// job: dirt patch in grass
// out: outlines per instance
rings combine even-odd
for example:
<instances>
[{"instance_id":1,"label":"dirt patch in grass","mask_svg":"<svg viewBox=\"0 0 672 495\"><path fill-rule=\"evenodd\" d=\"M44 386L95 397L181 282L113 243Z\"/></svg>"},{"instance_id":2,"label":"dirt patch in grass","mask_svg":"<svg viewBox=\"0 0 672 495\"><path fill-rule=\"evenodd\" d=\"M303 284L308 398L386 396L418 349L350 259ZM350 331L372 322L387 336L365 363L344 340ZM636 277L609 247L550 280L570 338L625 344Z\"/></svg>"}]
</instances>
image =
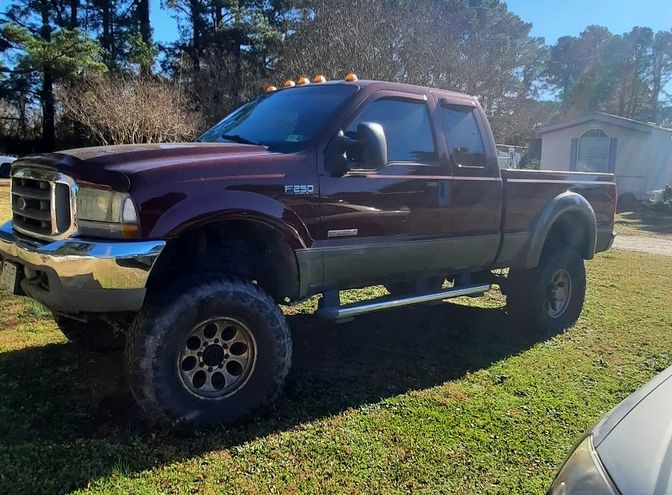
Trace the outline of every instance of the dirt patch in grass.
<instances>
[{"instance_id":1,"label":"dirt patch in grass","mask_svg":"<svg viewBox=\"0 0 672 495\"><path fill-rule=\"evenodd\" d=\"M11 216L11 212L9 200L9 180L0 179L0 224L10 219Z\"/></svg>"},{"instance_id":2,"label":"dirt patch in grass","mask_svg":"<svg viewBox=\"0 0 672 495\"><path fill-rule=\"evenodd\" d=\"M672 240L672 211L661 211L647 209L637 212L625 212L617 214L615 220L615 228L616 232L622 235L638 235L667 238Z\"/></svg>"},{"instance_id":3,"label":"dirt patch in grass","mask_svg":"<svg viewBox=\"0 0 672 495\"><path fill-rule=\"evenodd\" d=\"M78 489L83 493L409 493L542 493L577 436L609 409L672 362L672 287L669 283L672 259L610 250L588 263L588 298L580 323L562 335L518 339L497 292L485 297L371 314L341 325L322 323L309 314L316 302L297 307L289 317L295 344L295 360L284 395L274 408L244 425L193 435L145 429L124 383L122 355L100 356L80 352L64 340L46 314L25 301L0 294L0 493L58 493Z\"/></svg>"}]
</instances>

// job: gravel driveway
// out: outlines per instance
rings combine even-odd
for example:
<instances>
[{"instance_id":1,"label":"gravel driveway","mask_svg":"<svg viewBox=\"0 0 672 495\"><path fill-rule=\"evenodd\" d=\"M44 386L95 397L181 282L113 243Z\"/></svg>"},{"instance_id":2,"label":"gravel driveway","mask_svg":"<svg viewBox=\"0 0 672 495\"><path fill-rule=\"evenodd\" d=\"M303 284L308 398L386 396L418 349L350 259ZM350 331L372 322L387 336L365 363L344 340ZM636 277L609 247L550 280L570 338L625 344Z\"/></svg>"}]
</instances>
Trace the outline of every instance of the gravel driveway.
<instances>
[{"instance_id":1,"label":"gravel driveway","mask_svg":"<svg viewBox=\"0 0 672 495\"><path fill-rule=\"evenodd\" d=\"M672 256L672 239L657 238L644 236L622 235L618 235L614 242L613 248L622 250L642 252L645 253L660 255Z\"/></svg>"}]
</instances>

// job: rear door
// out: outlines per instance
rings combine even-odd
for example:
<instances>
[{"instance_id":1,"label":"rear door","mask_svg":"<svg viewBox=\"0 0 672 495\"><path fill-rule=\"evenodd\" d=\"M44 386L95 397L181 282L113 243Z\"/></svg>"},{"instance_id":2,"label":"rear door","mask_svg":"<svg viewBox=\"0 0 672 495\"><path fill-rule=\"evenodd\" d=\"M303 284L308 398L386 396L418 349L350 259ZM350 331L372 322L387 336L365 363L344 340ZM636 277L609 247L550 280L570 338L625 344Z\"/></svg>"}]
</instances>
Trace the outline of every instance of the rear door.
<instances>
[{"instance_id":1,"label":"rear door","mask_svg":"<svg viewBox=\"0 0 672 495\"><path fill-rule=\"evenodd\" d=\"M320 175L322 233L319 243L324 253L325 284L345 279L345 285L356 286L385 280L440 272L448 255L448 217L440 202L440 183L449 177L451 169L439 160L439 153L446 149L431 117L436 104L425 95L395 91L377 91L371 95L343 125L345 135L354 134L360 122L378 122L385 131L388 148L388 165L379 170L354 168L341 177L332 177L323 170Z\"/></svg>"},{"instance_id":2,"label":"rear door","mask_svg":"<svg viewBox=\"0 0 672 495\"><path fill-rule=\"evenodd\" d=\"M452 271L475 270L488 267L495 261L500 241L500 228L503 204L502 183L496 157L495 143L487 121L479 106L474 101L457 103L445 98L439 98L437 108L444 126L451 172L449 190L444 192L444 209L443 213L450 228L452 243L450 262Z\"/></svg>"}]
</instances>

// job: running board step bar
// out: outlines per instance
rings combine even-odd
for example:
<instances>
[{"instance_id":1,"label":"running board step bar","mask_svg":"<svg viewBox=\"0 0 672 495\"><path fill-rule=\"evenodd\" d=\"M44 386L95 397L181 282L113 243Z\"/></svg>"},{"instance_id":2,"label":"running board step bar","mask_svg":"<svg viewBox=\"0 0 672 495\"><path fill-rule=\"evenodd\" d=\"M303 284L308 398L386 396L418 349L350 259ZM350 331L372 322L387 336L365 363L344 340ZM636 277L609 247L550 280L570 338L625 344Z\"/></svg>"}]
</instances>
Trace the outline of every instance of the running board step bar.
<instances>
[{"instance_id":1,"label":"running board step bar","mask_svg":"<svg viewBox=\"0 0 672 495\"><path fill-rule=\"evenodd\" d=\"M433 292L415 294L411 294L407 296L397 297L388 296L346 305L342 306L338 305L320 305L316 315L321 318L331 320L335 320L352 317L363 314L378 311L451 298L480 294L487 292L491 289L491 284L478 284L474 285L455 287Z\"/></svg>"}]
</instances>

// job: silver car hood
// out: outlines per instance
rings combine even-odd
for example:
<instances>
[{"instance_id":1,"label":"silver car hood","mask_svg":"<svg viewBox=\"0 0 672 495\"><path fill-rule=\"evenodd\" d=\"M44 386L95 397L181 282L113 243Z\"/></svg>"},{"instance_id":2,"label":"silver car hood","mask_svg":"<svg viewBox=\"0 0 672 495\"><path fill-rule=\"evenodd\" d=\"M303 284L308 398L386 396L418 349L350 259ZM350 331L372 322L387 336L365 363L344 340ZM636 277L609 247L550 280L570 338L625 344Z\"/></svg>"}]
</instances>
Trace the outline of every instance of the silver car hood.
<instances>
[{"instance_id":1,"label":"silver car hood","mask_svg":"<svg viewBox=\"0 0 672 495\"><path fill-rule=\"evenodd\" d=\"M644 493L649 494L667 494L672 492L672 366L657 376L617 406L600 421L593 431L593 443L604 465L615 484L624 495Z\"/></svg>"}]
</instances>

